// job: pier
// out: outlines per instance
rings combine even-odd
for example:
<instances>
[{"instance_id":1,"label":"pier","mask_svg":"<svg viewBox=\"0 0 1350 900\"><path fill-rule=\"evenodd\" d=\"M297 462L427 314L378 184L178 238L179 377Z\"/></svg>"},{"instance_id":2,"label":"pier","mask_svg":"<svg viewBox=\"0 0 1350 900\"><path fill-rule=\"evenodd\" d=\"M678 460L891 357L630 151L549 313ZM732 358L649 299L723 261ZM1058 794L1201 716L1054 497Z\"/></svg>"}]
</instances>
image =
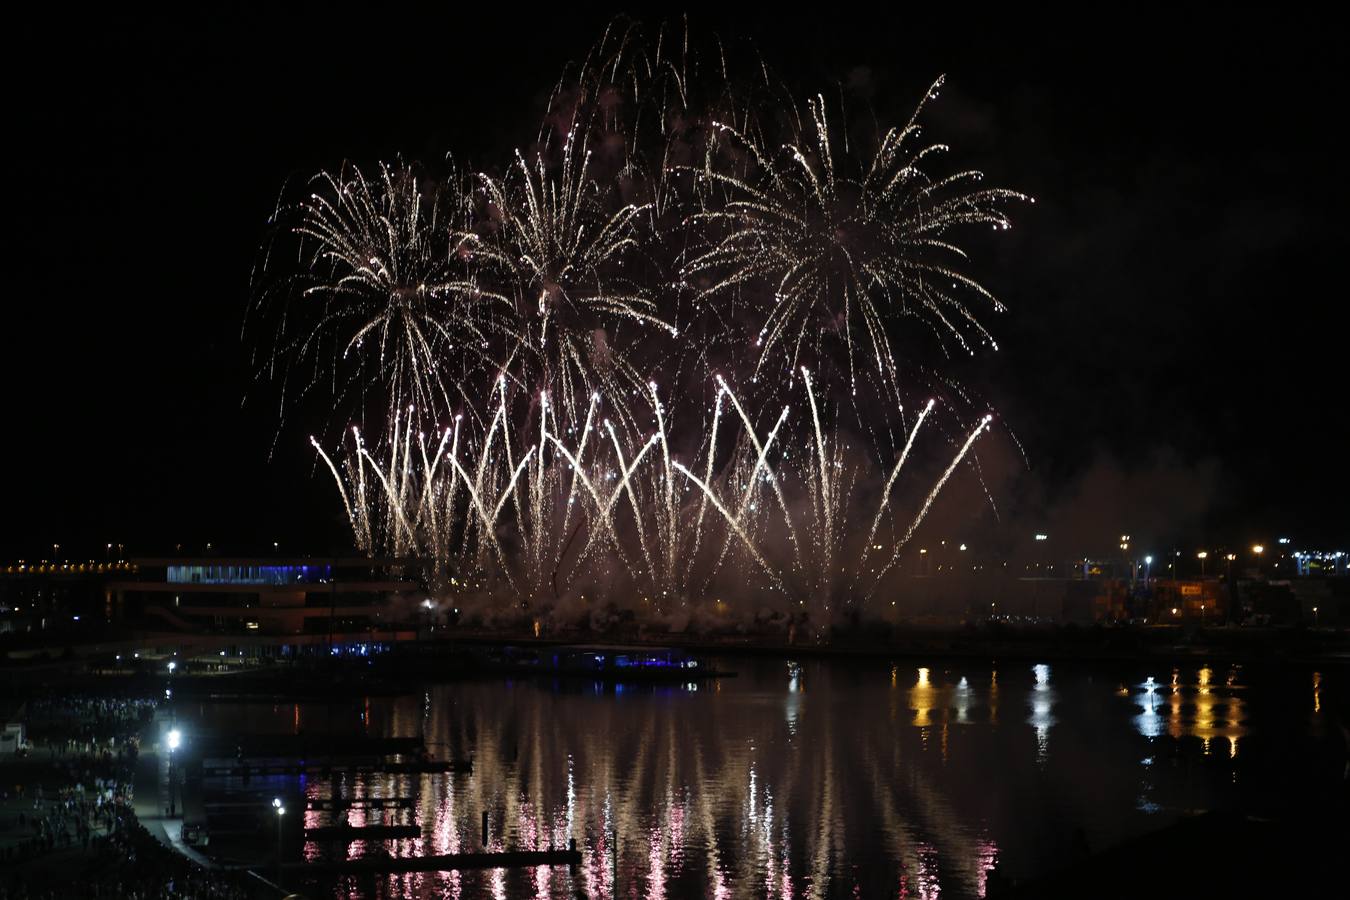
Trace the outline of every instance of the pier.
<instances>
[{"instance_id":1,"label":"pier","mask_svg":"<svg viewBox=\"0 0 1350 900\"><path fill-rule=\"evenodd\" d=\"M415 805L414 797L337 797L335 798L311 798L306 801L307 808L316 811L339 811L352 809L367 810L394 810L413 809Z\"/></svg>"},{"instance_id":2,"label":"pier","mask_svg":"<svg viewBox=\"0 0 1350 900\"><path fill-rule=\"evenodd\" d=\"M354 826L345 824L305 828L304 833L306 840L321 842L351 842L363 840L389 840L415 838L421 836L421 828L415 825L399 825L383 824Z\"/></svg>"},{"instance_id":3,"label":"pier","mask_svg":"<svg viewBox=\"0 0 1350 900\"><path fill-rule=\"evenodd\" d=\"M201 772L202 778L244 778L274 776L385 774L432 774L439 773L472 774L473 762L462 760L414 760L406 762L370 762L339 764L328 762L232 763L202 763Z\"/></svg>"},{"instance_id":4,"label":"pier","mask_svg":"<svg viewBox=\"0 0 1350 900\"><path fill-rule=\"evenodd\" d=\"M319 874L385 874L503 868L531 868L539 866L573 866L581 864L582 856L580 851L569 848L539 851L520 850L495 852L464 853L415 857L370 857L322 862L289 863L284 866L286 873Z\"/></svg>"}]
</instances>

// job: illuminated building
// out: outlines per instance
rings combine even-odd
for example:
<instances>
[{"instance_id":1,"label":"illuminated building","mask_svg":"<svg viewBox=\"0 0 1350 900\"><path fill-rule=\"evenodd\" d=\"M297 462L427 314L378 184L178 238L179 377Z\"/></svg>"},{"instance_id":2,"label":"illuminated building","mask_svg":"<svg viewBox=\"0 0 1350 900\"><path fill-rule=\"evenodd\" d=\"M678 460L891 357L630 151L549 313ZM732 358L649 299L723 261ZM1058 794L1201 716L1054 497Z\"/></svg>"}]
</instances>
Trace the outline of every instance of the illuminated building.
<instances>
[{"instance_id":1,"label":"illuminated building","mask_svg":"<svg viewBox=\"0 0 1350 900\"><path fill-rule=\"evenodd\" d=\"M383 629L417 623L416 602L402 599L423 590L419 565L411 560L347 558L320 559L214 558L166 558L135 560L135 577L108 581L106 591L112 618L140 621L159 630L251 634L315 634Z\"/></svg>"}]
</instances>

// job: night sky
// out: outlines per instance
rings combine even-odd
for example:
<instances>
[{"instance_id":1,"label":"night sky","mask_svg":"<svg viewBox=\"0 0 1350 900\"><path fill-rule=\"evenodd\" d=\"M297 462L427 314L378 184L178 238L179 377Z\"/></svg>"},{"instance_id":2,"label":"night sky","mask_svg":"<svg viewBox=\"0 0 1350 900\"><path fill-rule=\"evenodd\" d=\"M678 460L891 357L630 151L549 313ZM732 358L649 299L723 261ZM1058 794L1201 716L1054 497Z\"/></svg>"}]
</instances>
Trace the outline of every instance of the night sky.
<instances>
[{"instance_id":1,"label":"night sky","mask_svg":"<svg viewBox=\"0 0 1350 900\"><path fill-rule=\"evenodd\" d=\"M903 117L938 73L949 82L927 117L928 137L952 143L957 158L1038 199L1015 213L1016 228L976 247L973 269L1011 310L987 321L1004 350L961 369L1021 440L1028 461L994 486L1002 527L1076 518L1124 493L1186 539L1242 542L1290 533L1307 546L1350 538L1345 435L1347 306L1341 281L1346 245L1343 123L1347 102L1340 48L1327 22L1199 19L1037 21L839 13L828 4L809 17L692 14L694 27L754 40L800 96L846 80L888 121ZM299 426L278 433L275 393L250 389L249 349L240 339L254 257L283 184L348 159L364 164L395 157L496 162L530 139L556 76L598 37L610 13L530 19L518 5L469 15L448 5L444 14L337 16L29 19L12 27L8 58L11 233L4 322L5 478L0 557L35 554L59 541L72 556L112 540L140 552L204 545L324 552L347 539L338 503Z\"/></svg>"}]
</instances>

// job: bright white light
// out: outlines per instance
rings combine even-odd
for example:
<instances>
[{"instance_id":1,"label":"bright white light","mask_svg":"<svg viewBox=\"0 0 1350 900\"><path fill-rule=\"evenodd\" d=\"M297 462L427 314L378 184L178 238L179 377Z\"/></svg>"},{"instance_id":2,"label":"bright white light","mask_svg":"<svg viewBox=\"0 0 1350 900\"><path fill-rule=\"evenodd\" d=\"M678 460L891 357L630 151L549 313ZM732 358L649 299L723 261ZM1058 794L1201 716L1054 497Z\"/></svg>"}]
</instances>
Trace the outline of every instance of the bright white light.
<instances>
[{"instance_id":1,"label":"bright white light","mask_svg":"<svg viewBox=\"0 0 1350 900\"><path fill-rule=\"evenodd\" d=\"M1048 539L1048 535L1040 533L1035 534L1035 541L1045 541Z\"/></svg>"},{"instance_id":2,"label":"bright white light","mask_svg":"<svg viewBox=\"0 0 1350 900\"><path fill-rule=\"evenodd\" d=\"M1145 563L1150 566L1153 560L1153 558L1151 555L1145 557Z\"/></svg>"},{"instance_id":3,"label":"bright white light","mask_svg":"<svg viewBox=\"0 0 1350 900\"><path fill-rule=\"evenodd\" d=\"M173 729L168 732L167 739L168 747L170 751L176 750L181 744L181 732L177 729Z\"/></svg>"},{"instance_id":4,"label":"bright white light","mask_svg":"<svg viewBox=\"0 0 1350 900\"><path fill-rule=\"evenodd\" d=\"M168 670L170 673L174 672L177 666L176 661L169 661L167 665Z\"/></svg>"}]
</instances>

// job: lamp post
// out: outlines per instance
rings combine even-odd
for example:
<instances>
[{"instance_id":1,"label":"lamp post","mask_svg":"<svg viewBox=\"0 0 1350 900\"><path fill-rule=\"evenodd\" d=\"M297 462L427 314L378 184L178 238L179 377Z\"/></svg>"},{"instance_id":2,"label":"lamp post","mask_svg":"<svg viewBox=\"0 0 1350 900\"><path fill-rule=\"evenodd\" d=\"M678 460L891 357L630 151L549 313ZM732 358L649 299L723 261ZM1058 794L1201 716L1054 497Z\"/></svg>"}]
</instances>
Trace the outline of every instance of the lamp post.
<instances>
[{"instance_id":1,"label":"lamp post","mask_svg":"<svg viewBox=\"0 0 1350 900\"><path fill-rule=\"evenodd\" d=\"M175 728L169 731L167 737L167 745L169 754L168 765L169 799L169 817L173 818L176 813L175 793L176 789L176 784L174 760L174 753L181 743L181 732Z\"/></svg>"},{"instance_id":2,"label":"lamp post","mask_svg":"<svg viewBox=\"0 0 1350 900\"><path fill-rule=\"evenodd\" d=\"M282 882L282 842L283 836L282 823L285 810L282 800L278 797L274 797L272 803L276 813L277 829L277 845L278 849L277 862L277 881L279 887Z\"/></svg>"},{"instance_id":3,"label":"lamp post","mask_svg":"<svg viewBox=\"0 0 1350 900\"><path fill-rule=\"evenodd\" d=\"M1202 551L1197 552L1197 558L1199 559L1201 567L1201 578L1205 578L1205 562L1208 556L1207 551Z\"/></svg>"}]
</instances>

